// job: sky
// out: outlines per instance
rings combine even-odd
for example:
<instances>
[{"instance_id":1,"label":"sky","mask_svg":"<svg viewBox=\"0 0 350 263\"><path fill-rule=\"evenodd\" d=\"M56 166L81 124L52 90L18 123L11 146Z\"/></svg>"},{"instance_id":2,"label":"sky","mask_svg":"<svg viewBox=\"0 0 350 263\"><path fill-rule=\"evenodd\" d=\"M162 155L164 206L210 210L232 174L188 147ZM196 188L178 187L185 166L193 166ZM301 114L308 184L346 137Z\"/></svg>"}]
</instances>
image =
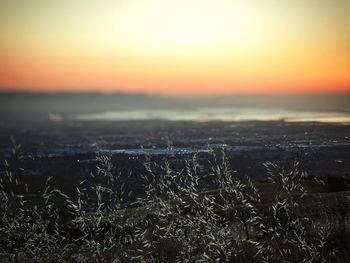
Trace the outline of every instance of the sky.
<instances>
[{"instance_id":1,"label":"sky","mask_svg":"<svg viewBox=\"0 0 350 263\"><path fill-rule=\"evenodd\" d=\"M152 0L22 0L0 0L0 90L51 91L89 91L175 94L193 94L197 95L216 94L297 93L350 92L350 1L346 0Z\"/></svg>"}]
</instances>

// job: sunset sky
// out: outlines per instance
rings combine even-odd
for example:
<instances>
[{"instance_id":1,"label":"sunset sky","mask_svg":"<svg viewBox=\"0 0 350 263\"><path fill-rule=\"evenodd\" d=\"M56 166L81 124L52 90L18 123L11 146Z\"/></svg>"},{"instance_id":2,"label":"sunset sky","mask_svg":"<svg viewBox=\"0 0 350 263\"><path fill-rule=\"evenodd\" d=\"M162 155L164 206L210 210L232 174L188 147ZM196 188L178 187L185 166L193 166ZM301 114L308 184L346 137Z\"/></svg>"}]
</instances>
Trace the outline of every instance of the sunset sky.
<instances>
[{"instance_id":1,"label":"sunset sky","mask_svg":"<svg viewBox=\"0 0 350 263\"><path fill-rule=\"evenodd\" d=\"M117 0L113 1L93 0L0 0L0 90L52 91L112 91L172 94L199 94L313 92L333 92L350 91L350 0L344 0L198 0Z\"/></svg>"}]
</instances>

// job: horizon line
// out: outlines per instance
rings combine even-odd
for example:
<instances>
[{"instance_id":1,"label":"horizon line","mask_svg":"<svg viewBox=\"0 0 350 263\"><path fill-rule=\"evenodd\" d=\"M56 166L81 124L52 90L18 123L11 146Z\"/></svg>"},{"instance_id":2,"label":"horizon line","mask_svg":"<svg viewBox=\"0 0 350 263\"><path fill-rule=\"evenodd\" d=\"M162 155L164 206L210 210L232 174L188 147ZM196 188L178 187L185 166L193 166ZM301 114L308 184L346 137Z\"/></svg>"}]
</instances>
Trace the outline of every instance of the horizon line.
<instances>
[{"instance_id":1,"label":"horizon line","mask_svg":"<svg viewBox=\"0 0 350 263\"><path fill-rule=\"evenodd\" d=\"M281 96L302 95L306 96L313 95L350 95L350 88L345 90L345 89L330 91L332 90L309 91L301 92L300 90L295 92L291 91L278 91L270 92L266 91L258 92L234 92L206 93L198 94L200 93L178 93L156 92L132 91L129 92L124 90L106 90L90 89L86 90L68 89L63 90L57 89L44 90L40 89L32 89L28 90L27 88L16 88L0 87L0 94L45 94L49 95L62 94L95 94L118 95L116 94L125 95L139 95L150 96L173 97L206 97L237 96Z\"/></svg>"}]
</instances>

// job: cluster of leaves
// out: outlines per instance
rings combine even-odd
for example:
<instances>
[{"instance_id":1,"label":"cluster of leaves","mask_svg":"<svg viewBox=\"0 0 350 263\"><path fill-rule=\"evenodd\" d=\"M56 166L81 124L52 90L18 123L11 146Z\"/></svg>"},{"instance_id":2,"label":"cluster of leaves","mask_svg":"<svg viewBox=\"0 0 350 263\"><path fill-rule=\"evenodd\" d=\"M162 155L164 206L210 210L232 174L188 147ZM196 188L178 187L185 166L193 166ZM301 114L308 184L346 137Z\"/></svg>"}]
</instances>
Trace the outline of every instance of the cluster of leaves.
<instances>
[{"instance_id":1,"label":"cluster of leaves","mask_svg":"<svg viewBox=\"0 0 350 263\"><path fill-rule=\"evenodd\" d=\"M326 216L317 220L308 216L303 209L303 198L307 193L303 186L306 175L303 171L301 159L296 158L286 165L279 165L272 163L265 164L269 175L274 183L278 182L282 189L273 194L273 201L266 204L254 183L248 178L243 182L237 178L231 170L225 150L211 150L210 166L213 183L219 190L203 193L203 178L209 175L202 172L196 153L189 159L181 170L175 170L167 160L161 163L152 162L151 158L146 158L144 178L145 196L137 200L133 207L125 207L125 200L129 194L122 183L120 175L112 164L112 156L108 153L98 153L96 171L88 176L76 189L76 195L71 197L51 186L49 177L43 192L36 195L35 205L28 201L23 194L19 194L18 187L22 187L18 181L20 170L7 163L7 170L0 183L0 262L201 262L333 262L340 259L338 247L331 242L336 235L334 226ZM349 231L344 220L341 225L343 234Z\"/></svg>"}]
</instances>

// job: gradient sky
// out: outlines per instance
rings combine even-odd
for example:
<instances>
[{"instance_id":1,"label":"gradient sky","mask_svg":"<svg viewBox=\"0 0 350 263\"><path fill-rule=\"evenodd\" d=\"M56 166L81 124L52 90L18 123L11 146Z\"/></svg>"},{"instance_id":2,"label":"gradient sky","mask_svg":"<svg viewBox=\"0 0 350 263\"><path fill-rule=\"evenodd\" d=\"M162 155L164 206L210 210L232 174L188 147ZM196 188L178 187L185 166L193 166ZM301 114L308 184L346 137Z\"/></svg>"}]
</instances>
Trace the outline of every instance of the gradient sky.
<instances>
[{"instance_id":1,"label":"gradient sky","mask_svg":"<svg viewBox=\"0 0 350 263\"><path fill-rule=\"evenodd\" d=\"M329 92L350 91L350 0L344 0L198 0L117 0L113 1L93 0L22 0L0 0L0 89L41 91L88 90L161 93L174 94L272 93L279 92Z\"/></svg>"}]
</instances>

